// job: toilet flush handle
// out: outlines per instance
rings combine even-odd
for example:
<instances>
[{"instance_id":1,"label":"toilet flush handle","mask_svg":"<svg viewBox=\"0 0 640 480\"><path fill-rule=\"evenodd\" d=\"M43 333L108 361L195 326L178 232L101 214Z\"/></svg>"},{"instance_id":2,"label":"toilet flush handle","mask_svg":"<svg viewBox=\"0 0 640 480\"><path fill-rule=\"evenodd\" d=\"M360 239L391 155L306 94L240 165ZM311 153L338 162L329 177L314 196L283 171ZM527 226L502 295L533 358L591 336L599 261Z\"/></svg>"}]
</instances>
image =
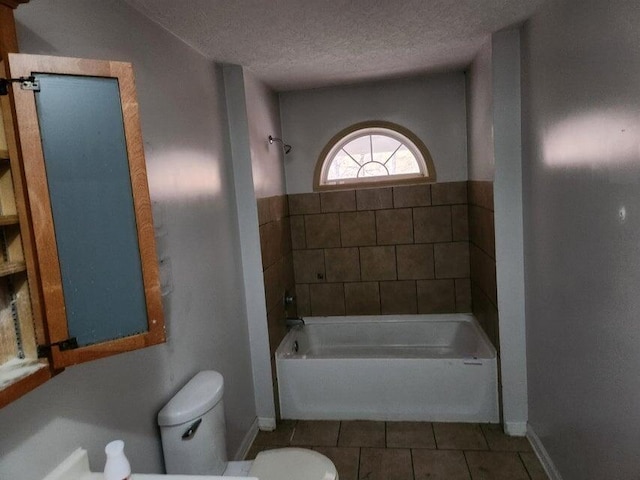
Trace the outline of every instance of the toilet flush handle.
<instances>
[{"instance_id":1,"label":"toilet flush handle","mask_svg":"<svg viewBox=\"0 0 640 480\"><path fill-rule=\"evenodd\" d=\"M185 432L182 436L182 440L190 440L195 434L203 419L199 419L193 423Z\"/></svg>"}]
</instances>

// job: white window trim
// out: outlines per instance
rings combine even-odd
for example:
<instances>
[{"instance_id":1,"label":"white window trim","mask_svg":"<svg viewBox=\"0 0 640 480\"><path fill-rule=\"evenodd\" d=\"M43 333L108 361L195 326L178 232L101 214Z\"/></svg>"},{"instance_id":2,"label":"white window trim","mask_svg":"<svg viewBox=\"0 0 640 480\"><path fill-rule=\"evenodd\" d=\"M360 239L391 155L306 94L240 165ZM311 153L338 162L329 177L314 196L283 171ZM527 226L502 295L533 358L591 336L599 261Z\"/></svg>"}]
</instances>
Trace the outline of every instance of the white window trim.
<instances>
[{"instance_id":1,"label":"white window trim","mask_svg":"<svg viewBox=\"0 0 640 480\"><path fill-rule=\"evenodd\" d=\"M414 183L428 183L437 181L432 158L426 146L417 136L407 129L394 123L383 121L372 121L359 123L342 130L329 141L319 156L314 177L314 183L313 187L315 191L349 189L389 185L398 185ZM407 147L417 160L420 172L413 174L397 174L386 176L351 178L332 180L327 179L329 169L335 156L345 145L353 140L362 136L380 134L396 139Z\"/></svg>"}]
</instances>

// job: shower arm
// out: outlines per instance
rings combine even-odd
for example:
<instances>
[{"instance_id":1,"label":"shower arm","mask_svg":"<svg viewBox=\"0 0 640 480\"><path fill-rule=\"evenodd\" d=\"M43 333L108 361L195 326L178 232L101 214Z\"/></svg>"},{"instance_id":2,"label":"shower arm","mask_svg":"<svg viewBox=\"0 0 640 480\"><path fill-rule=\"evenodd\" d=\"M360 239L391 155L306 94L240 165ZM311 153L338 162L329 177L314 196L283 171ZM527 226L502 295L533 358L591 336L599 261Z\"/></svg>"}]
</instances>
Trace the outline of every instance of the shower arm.
<instances>
[{"instance_id":1,"label":"shower arm","mask_svg":"<svg viewBox=\"0 0 640 480\"><path fill-rule=\"evenodd\" d=\"M274 137L270 134L268 138L269 144L273 144L275 142L280 143L282 147L283 152L286 156L290 152L292 148L291 145L286 144L281 138Z\"/></svg>"}]
</instances>

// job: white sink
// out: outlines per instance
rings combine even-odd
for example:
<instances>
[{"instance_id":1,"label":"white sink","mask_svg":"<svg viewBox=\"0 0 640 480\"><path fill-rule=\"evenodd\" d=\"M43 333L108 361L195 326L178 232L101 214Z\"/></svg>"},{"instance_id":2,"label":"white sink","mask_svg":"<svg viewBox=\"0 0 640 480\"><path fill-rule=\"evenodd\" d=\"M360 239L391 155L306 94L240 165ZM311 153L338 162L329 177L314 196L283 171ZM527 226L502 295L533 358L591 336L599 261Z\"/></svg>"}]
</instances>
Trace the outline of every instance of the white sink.
<instances>
[{"instance_id":1,"label":"white sink","mask_svg":"<svg viewBox=\"0 0 640 480\"><path fill-rule=\"evenodd\" d=\"M79 448L66 459L62 463L46 476L43 480L104 480L103 473L90 472L87 451L81 448ZM146 474L131 474L131 480L259 480L254 477L211 476L177 475Z\"/></svg>"}]
</instances>

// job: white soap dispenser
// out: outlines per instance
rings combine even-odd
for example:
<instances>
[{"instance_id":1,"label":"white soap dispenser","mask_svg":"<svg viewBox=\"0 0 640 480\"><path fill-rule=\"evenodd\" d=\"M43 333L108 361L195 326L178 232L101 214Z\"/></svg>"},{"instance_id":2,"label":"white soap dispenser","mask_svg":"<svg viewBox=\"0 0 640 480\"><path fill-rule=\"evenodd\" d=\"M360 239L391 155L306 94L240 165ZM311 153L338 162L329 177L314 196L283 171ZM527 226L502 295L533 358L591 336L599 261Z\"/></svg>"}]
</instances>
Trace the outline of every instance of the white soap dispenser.
<instances>
[{"instance_id":1,"label":"white soap dispenser","mask_svg":"<svg viewBox=\"0 0 640 480\"><path fill-rule=\"evenodd\" d=\"M131 468L128 460L124 453L124 442L121 440L116 440L106 444L105 451L107 457L104 469L104 480L131 480Z\"/></svg>"}]
</instances>

